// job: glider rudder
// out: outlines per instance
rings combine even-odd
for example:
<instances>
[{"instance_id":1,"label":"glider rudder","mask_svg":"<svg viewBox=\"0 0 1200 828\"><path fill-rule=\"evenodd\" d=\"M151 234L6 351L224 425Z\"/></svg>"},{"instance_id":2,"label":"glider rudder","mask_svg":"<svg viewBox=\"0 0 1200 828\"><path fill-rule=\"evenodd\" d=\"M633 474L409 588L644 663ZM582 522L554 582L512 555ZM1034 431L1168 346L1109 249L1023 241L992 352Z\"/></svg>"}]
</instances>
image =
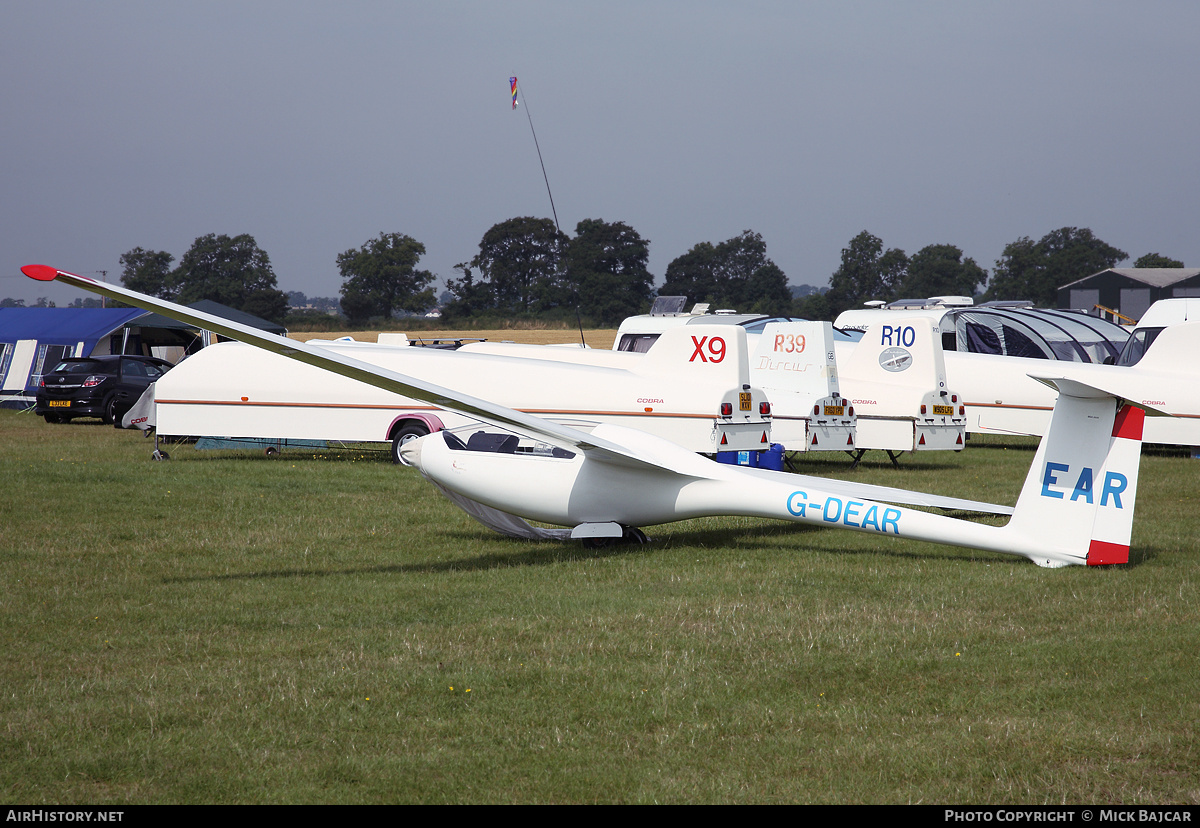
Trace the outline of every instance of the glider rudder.
<instances>
[{"instance_id":1,"label":"glider rudder","mask_svg":"<svg viewBox=\"0 0 1200 828\"><path fill-rule=\"evenodd\" d=\"M1042 566L1060 566L1070 562L1094 565L1122 564L1128 562L1140 459L1142 427L1145 411L1081 383L1058 380L1059 395L1047 434L1038 448L1007 530L1013 532L1026 555Z\"/></svg>"}]
</instances>

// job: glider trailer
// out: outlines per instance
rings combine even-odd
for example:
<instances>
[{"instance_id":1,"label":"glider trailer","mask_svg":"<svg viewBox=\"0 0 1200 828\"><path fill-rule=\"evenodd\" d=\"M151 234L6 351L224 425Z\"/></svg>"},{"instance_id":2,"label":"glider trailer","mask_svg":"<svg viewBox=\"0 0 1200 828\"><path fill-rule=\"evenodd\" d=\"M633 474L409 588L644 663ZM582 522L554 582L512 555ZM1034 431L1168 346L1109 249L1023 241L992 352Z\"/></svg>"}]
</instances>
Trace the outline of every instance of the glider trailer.
<instances>
[{"instance_id":1,"label":"glider trailer","mask_svg":"<svg viewBox=\"0 0 1200 828\"><path fill-rule=\"evenodd\" d=\"M346 341L316 342L323 350L424 381L466 389L502 405L569 425L586 428L605 422L644 430L696 452L757 451L770 448L771 408L763 391L750 385L744 332L732 331L706 339L699 349L681 330L652 360L624 354L604 365L569 366L551 360L421 347ZM239 342L225 342L207 347L180 363L154 386L154 425L159 435L282 440L328 440L346 442L390 442L395 461L402 443L429 433L475 421L440 406L375 387Z\"/></svg>"}]
</instances>

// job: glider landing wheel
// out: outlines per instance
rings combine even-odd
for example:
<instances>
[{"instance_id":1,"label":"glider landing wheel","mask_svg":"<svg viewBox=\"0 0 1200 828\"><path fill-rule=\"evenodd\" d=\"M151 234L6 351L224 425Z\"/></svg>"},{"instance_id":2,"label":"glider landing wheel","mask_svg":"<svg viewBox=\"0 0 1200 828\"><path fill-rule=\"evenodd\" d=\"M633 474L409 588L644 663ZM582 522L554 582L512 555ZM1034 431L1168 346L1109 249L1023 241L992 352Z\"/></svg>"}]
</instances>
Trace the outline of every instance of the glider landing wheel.
<instances>
[{"instance_id":1,"label":"glider landing wheel","mask_svg":"<svg viewBox=\"0 0 1200 828\"><path fill-rule=\"evenodd\" d=\"M406 424L397 431L393 437L391 455L393 464L402 464L400 449L404 444L420 438L430 433L428 429L424 424L417 422L411 422Z\"/></svg>"},{"instance_id":2,"label":"glider landing wheel","mask_svg":"<svg viewBox=\"0 0 1200 828\"><path fill-rule=\"evenodd\" d=\"M589 549L600 549L620 544L629 544L642 545L650 542L650 538L641 530L636 527L624 526L622 537L590 537L582 539L583 547Z\"/></svg>"},{"instance_id":3,"label":"glider landing wheel","mask_svg":"<svg viewBox=\"0 0 1200 828\"><path fill-rule=\"evenodd\" d=\"M276 456L280 454L279 447L271 445L273 446L267 446L264 450L265 456L270 457Z\"/></svg>"},{"instance_id":4,"label":"glider landing wheel","mask_svg":"<svg viewBox=\"0 0 1200 828\"><path fill-rule=\"evenodd\" d=\"M649 543L650 539L643 531L636 527L624 527L624 531L621 540L624 543L643 545Z\"/></svg>"}]
</instances>

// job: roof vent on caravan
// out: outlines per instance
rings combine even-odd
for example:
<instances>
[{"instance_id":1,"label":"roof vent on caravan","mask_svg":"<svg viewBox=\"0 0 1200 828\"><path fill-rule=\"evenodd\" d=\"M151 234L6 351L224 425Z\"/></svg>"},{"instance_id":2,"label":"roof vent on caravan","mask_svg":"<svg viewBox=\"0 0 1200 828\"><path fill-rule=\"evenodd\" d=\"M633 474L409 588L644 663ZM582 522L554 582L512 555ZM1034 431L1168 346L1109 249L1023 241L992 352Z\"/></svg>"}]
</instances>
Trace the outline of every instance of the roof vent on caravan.
<instances>
[{"instance_id":1,"label":"roof vent on caravan","mask_svg":"<svg viewBox=\"0 0 1200 828\"><path fill-rule=\"evenodd\" d=\"M963 296L936 296L923 299L900 299L887 304L888 309L910 310L915 309L929 309L959 307L970 307L975 303L971 297Z\"/></svg>"},{"instance_id":2,"label":"roof vent on caravan","mask_svg":"<svg viewBox=\"0 0 1200 828\"><path fill-rule=\"evenodd\" d=\"M687 296L659 296L654 300L650 313L651 316L673 316L680 315L687 300Z\"/></svg>"}]
</instances>

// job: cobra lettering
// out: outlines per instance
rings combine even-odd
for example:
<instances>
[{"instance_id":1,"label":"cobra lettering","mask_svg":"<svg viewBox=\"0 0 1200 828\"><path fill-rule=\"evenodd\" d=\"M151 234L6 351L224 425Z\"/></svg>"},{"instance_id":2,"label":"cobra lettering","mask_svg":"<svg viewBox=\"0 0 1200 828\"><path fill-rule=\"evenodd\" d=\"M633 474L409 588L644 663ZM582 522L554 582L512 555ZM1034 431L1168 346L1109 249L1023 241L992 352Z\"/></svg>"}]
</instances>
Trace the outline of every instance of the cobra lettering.
<instances>
[{"instance_id":1,"label":"cobra lettering","mask_svg":"<svg viewBox=\"0 0 1200 828\"><path fill-rule=\"evenodd\" d=\"M720 337L699 337L691 336L694 347L694 351L688 362L694 362L698 355L701 362L719 363L723 361L726 351L726 347L724 339Z\"/></svg>"}]
</instances>

